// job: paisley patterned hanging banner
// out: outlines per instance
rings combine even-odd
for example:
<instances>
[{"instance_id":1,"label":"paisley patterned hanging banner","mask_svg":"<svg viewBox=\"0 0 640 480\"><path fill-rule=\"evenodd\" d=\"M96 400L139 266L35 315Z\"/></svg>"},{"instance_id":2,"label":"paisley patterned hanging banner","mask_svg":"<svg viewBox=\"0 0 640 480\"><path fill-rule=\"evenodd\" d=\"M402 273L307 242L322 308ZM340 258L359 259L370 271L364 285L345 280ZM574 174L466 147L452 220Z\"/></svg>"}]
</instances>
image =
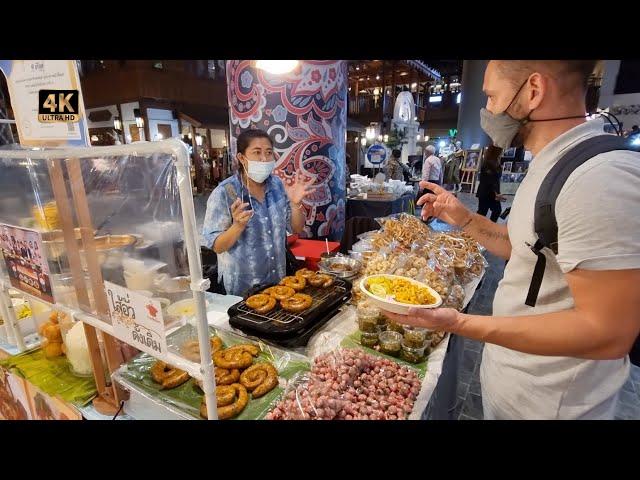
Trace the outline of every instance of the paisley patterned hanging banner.
<instances>
[{"instance_id":1,"label":"paisley patterned hanging banner","mask_svg":"<svg viewBox=\"0 0 640 480\"><path fill-rule=\"evenodd\" d=\"M319 187L312 196L303 202L306 215L306 236L310 238L325 237L337 240L341 238L345 220L345 145L347 106L347 61L301 61L296 69L288 74L276 75L254 68L250 60L229 60L226 67L231 139L231 151L235 159L237 137L242 131L250 129L262 129L269 133L274 142L276 161L275 173L287 184L291 183L296 172L302 172L303 176L314 180L314 185Z\"/></svg>"}]
</instances>

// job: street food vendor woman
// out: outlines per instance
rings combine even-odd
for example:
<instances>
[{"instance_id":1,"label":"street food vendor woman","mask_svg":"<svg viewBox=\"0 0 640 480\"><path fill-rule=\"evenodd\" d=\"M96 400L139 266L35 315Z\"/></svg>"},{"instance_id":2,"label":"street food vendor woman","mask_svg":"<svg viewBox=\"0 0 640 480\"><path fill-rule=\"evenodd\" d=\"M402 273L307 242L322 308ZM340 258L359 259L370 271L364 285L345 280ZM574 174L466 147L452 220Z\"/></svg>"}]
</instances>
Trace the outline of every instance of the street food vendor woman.
<instances>
[{"instance_id":1,"label":"street food vendor woman","mask_svg":"<svg viewBox=\"0 0 640 480\"><path fill-rule=\"evenodd\" d=\"M286 187L278 176L272 175L275 165L272 140L266 132L256 129L243 132L237 137L237 154L238 168L236 173L219 184L213 191L208 199L203 228L203 240L205 245L215 251L218 257L218 282L222 281L228 294L243 296L255 285L275 284L286 275L286 242L287 230L298 233L304 230L305 218L302 208L302 202L315 188L311 186L313 179L304 181L298 171L291 186Z\"/></svg>"}]
</instances>

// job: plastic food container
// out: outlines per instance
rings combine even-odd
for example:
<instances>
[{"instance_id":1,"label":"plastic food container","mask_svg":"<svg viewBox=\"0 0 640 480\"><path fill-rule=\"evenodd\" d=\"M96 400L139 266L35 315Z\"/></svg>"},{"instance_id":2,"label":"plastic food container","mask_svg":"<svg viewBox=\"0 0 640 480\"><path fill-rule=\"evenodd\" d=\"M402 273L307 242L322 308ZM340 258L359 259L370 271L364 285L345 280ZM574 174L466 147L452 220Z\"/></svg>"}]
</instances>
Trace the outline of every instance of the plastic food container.
<instances>
[{"instance_id":1,"label":"plastic food container","mask_svg":"<svg viewBox=\"0 0 640 480\"><path fill-rule=\"evenodd\" d=\"M404 326L403 344L411 348L422 348L427 347L430 343L430 338L429 333L430 333L427 329L417 328L418 327Z\"/></svg>"},{"instance_id":2,"label":"plastic food container","mask_svg":"<svg viewBox=\"0 0 640 480\"><path fill-rule=\"evenodd\" d=\"M370 333L378 333L380 330L377 324L377 318L358 317L358 327L361 332Z\"/></svg>"},{"instance_id":3,"label":"plastic food container","mask_svg":"<svg viewBox=\"0 0 640 480\"><path fill-rule=\"evenodd\" d=\"M395 357L399 356L401 352L401 348L402 336L400 333L392 331L386 331L379 334L379 340L380 352Z\"/></svg>"},{"instance_id":4,"label":"plastic food container","mask_svg":"<svg viewBox=\"0 0 640 480\"><path fill-rule=\"evenodd\" d=\"M400 357L401 359L411 363L418 363L423 362L426 358L425 351L427 347L417 348L413 348L406 346L403 341Z\"/></svg>"},{"instance_id":5,"label":"plastic food container","mask_svg":"<svg viewBox=\"0 0 640 480\"><path fill-rule=\"evenodd\" d=\"M397 323L392 320L387 320L386 325L386 330L389 331L396 332L403 336L405 328L402 324Z\"/></svg>"},{"instance_id":6,"label":"plastic food container","mask_svg":"<svg viewBox=\"0 0 640 480\"><path fill-rule=\"evenodd\" d=\"M361 345L367 347L372 348L379 343L379 334L377 333L372 333L362 332L361 335L361 342L360 340Z\"/></svg>"},{"instance_id":7,"label":"plastic food container","mask_svg":"<svg viewBox=\"0 0 640 480\"><path fill-rule=\"evenodd\" d=\"M359 328L362 332L369 333L377 333L383 330L382 326L386 323L381 320L381 313L379 309L366 301L359 303L356 310Z\"/></svg>"}]
</instances>

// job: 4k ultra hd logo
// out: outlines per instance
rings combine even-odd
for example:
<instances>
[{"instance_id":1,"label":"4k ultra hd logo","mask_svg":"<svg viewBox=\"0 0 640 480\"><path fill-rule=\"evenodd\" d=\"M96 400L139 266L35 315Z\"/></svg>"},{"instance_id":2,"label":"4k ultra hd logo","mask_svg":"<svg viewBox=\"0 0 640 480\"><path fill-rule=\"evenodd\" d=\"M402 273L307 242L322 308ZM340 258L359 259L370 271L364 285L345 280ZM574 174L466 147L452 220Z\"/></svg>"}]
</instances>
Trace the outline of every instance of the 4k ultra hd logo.
<instances>
[{"instance_id":1,"label":"4k ultra hd logo","mask_svg":"<svg viewBox=\"0 0 640 480\"><path fill-rule=\"evenodd\" d=\"M45 123L62 122L66 123L79 121L79 94L78 90L39 90L39 96L38 117L39 121Z\"/></svg>"}]
</instances>

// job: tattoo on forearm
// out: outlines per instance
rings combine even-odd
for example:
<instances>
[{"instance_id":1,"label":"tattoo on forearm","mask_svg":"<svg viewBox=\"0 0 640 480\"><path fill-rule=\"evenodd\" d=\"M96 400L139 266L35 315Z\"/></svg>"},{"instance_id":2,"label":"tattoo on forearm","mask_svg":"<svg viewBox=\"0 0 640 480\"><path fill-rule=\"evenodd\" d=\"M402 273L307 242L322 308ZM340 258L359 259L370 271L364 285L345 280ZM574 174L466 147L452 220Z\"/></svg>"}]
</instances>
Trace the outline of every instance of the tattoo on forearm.
<instances>
[{"instance_id":1,"label":"tattoo on forearm","mask_svg":"<svg viewBox=\"0 0 640 480\"><path fill-rule=\"evenodd\" d=\"M487 238L498 240L508 241L509 239L508 234L503 233L490 230L483 228L478 228L478 233L483 236Z\"/></svg>"}]
</instances>

